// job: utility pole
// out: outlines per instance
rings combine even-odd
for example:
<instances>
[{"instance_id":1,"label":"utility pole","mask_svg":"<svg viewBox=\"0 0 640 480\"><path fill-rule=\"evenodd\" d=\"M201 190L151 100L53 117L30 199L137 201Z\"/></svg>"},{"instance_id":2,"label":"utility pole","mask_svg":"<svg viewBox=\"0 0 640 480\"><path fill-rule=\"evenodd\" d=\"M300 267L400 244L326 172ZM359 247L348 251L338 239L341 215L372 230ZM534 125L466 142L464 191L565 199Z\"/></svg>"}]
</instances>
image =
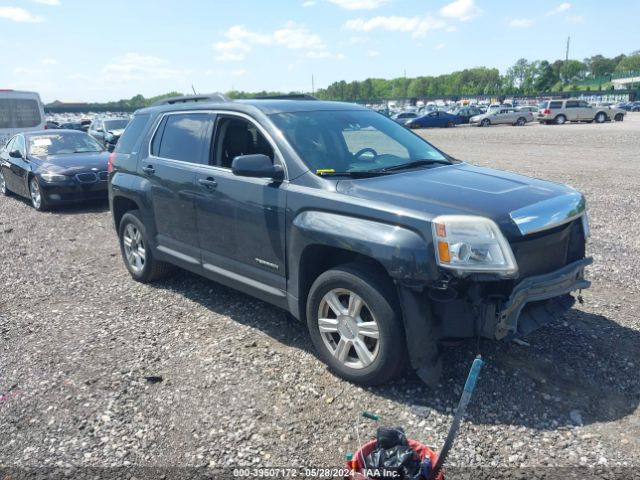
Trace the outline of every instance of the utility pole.
<instances>
[{"instance_id":1,"label":"utility pole","mask_svg":"<svg viewBox=\"0 0 640 480\"><path fill-rule=\"evenodd\" d=\"M569 58L570 40L570 36L568 36L566 44L565 64L564 65L565 70L565 74L566 76L568 62ZM567 79L565 77L565 84Z\"/></svg>"}]
</instances>

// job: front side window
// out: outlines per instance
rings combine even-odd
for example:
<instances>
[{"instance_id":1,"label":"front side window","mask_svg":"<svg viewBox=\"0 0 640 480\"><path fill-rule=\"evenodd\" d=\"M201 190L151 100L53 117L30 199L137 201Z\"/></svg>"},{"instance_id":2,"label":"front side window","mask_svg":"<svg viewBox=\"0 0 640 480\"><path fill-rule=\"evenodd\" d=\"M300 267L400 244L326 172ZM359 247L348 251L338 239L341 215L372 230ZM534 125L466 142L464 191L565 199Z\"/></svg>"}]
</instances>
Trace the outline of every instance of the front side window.
<instances>
[{"instance_id":1,"label":"front side window","mask_svg":"<svg viewBox=\"0 0 640 480\"><path fill-rule=\"evenodd\" d=\"M209 114L205 113L185 113L168 115L164 123L164 128L159 128L153 141L154 149L153 154L159 157L169 159L201 164L206 163L205 159L204 138L209 125L210 119ZM160 139L157 135L161 135Z\"/></svg>"},{"instance_id":2,"label":"front side window","mask_svg":"<svg viewBox=\"0 0 640 480\"><path fill-rule=\"evenodd\" d=\"M355 111L321 111L282 113L270 115L272 120L308 167L316 173L323 171L346 172L363 172L387 168L422 160L447 161L446 157L427 142L404 127L374 112L357 110Z\"/></svg>"},{"instance_id":3,"label":"front side window","mask_svg":"<svg viewBox=\"0 0 640 480\"><path fill-rule=\"evenodd\" d=\"M220 116L216 126L215 142L213 154L212 164L223 168L230 168L235 157L243 155L264 154L274 161L274 151L270 144L257 127L252 123L244 119L230 116Z\"/></svg>"}]
</instances>

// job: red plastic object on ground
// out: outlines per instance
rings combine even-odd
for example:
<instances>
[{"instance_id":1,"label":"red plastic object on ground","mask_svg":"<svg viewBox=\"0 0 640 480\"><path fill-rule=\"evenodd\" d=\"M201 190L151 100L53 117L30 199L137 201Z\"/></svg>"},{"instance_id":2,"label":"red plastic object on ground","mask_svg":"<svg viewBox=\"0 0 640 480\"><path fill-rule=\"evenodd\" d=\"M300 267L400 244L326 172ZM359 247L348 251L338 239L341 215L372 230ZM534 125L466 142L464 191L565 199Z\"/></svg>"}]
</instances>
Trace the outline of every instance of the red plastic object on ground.
<instances>
[{"instance_id":1,"label":"red plastic object on ground","mask_svg":"<svg viewBox=\"0 0 640 480\"><path fill-rule=\"evenodd\" d=\"M363 445L362 448L355 453L351 461L347 462L347 467L352 473L347 478L354 480L368 480L369 477L365 477L361 472L364 467L364 458L376 448L377 440L371 440ZM436 465L438 459L438 455L425 445L417 441L409 439L408 442L410 448L416 452L421 460L424 460L427 456L430 458L432 467ZM436 480L445 480L441 470Z\"/></svg>"}]
</instances>

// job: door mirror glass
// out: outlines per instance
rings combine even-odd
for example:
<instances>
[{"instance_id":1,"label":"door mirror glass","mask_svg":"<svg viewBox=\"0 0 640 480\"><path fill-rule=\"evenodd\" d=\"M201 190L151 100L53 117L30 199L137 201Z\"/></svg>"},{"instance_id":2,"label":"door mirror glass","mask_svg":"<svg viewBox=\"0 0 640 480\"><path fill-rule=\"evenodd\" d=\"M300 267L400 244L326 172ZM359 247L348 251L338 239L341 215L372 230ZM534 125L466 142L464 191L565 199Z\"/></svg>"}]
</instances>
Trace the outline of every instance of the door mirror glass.
<instances>
[{"instance_id":1,"label":"door mirror glass","mask_svg":"<svg viewBox=\"0 0 640 480\"><path fill-rule=\"evenodd\" d=\"M18 158L22 159L23 157L22 153L18 150L14 150L9 152L9 156L12 158Z\"/></svg>"},{"instance_id":2,"label":"door mirror glass","mask_svg":"<svg viewBox=\"0 0 640 480\"><path fill-rule=\"evenodd\" d=\"M232 162L232 173L237 176L241 176L257 178L271 178L275 180L282 180L284 177L284 171L282 166L273 164L271 159L267 155L261 154L255 154L251 155L244 155L235 157Z\"/></svg>"}]
</instances>

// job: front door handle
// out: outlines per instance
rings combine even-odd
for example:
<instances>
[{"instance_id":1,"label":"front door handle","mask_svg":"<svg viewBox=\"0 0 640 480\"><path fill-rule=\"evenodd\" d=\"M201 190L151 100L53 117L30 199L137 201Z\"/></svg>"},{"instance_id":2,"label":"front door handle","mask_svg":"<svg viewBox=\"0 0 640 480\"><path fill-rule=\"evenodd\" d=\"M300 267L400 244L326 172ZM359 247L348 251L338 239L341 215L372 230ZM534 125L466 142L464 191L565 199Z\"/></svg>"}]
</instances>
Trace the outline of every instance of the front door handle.
<instances>
[{"instance_id":1,"label":"front door handle","mask_svg":"<svg viewBox=\"0 0 640 480\"><path fill-rule=\"evenodd\" d=\"M198 183L202 186L208 189L214 189L217 187L217 183L213 177L208 177L205 179L198 179Z\"/></svg>"},{"instance_id":2,"label":"front door handle","mask_svg":"<svg viewBox=\"0 0 640 480\"><path fill-rule=\"evenodd\" d=\"M155 173L155 170L153 166L152 165L148 165L144 167L143 166L142 171L145 173L149 175L151 175Z\"/></svg>"}]
</instances>

